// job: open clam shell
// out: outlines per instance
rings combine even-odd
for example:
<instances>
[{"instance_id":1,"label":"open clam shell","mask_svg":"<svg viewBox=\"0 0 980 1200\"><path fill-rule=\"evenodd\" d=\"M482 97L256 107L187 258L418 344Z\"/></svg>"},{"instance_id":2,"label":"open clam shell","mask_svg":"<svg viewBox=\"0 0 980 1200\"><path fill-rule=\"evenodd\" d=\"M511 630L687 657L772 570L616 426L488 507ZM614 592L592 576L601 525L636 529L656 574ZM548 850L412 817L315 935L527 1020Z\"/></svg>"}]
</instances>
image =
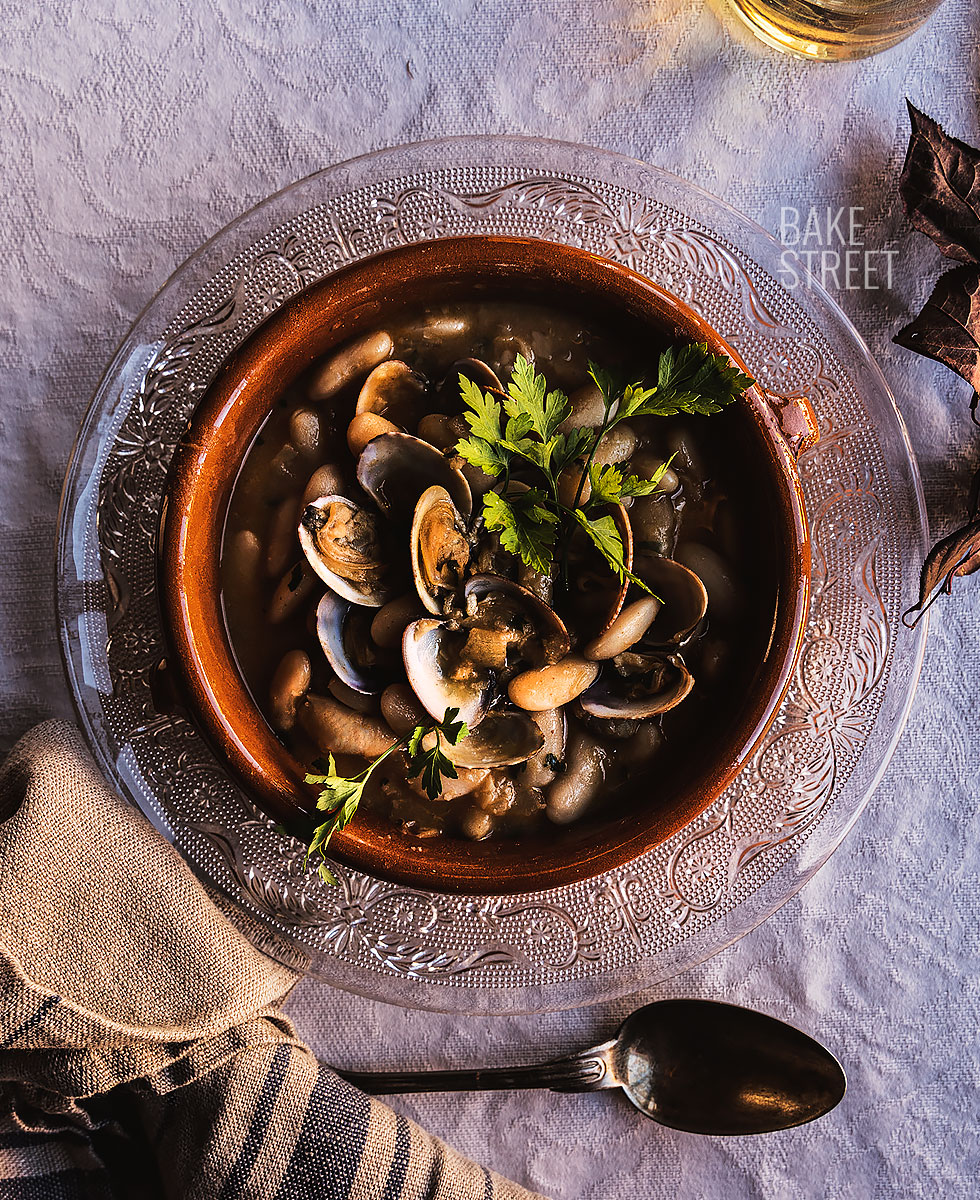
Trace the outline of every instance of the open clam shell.
<instances>
[{"instance_id":1,"label":"open clam shell","mask_svg":"<svg viewBox=\"0 0 980 1200\"><path fill-rule=\"evenodd\" d=\"M456 766L464 768L485 768L500 767L525 762L540 750L544 744L544 737L534 722L527 714L515 712L492 712L456 746L449 745L443 740L443 752Z\"/></svg>"},{"instance_id":2,"label":"open clam shell","mask_svg":"<svg viewBox=\"0 0 980 1200\"><path fill-rule=\"evenodd\" d=\"M443 614L442 599L458 590L470 558L470 548L463 519L447 490L440 485L433 485L423 492L416 506L410 537L412 569L418 595L427 611L437 616Z\"/></svg>"},{"instance_id":3,"label":"open clam shell","mask_svg":"<svg viewBox=\"0 0 980 1200\"><path fill-rule=\"evenodd\" d=\"M439 401L450 409L459 409L461 402L460 375L473 382L482 390L504 395L504 388L499 378L489 365L482 360L470 357L459 360L453 363L438 388L437 394Z\"/></svg>"},{"instance_id":4,"label":"open clam shell","mask_svg":"<svg viewBox=\"0 0 980 1200\"><path fill-rule=\"evenodd\" d=\"M361 388L355 408L356 414L373 413L384 417L396 425L414 427L422 414L425 389L425 381L402 360L391 359L378 364L370 373Z\"/></svg>"},{"instance_id":5,"label":"open clam shell","mask_svg":"<svg viewBox=\"0 0 980 1200\"><path fill-rule=\"evenodd\" d=\"M509 666L519 662L534 667L556 663L568 653L570 646L569 634L560 617L550 606L528 589L506 578L489 573L471 576L464 588L465 618L462 625L468 628L479 628L508 635L510 643Z\"/></svg>"},{"instance_id":6,"label":"open clam shell","mask_svg":"<svg viewBox=\"0 0 980 1200\"><path fill-rule=\"evenodd\" d=\"M378 650L370 636L370 614L328 590L319 602L316 613L316 633L325 656L338 679L352 689L366 695L378 695L391 683L397 672Z\"/></svg>"},{"instance_id":7,"label":"open clam shell","mask_svg":"<svg viewBox=\"0 0 980 1200\"><path fill-rule=\"evenodd\" d=\"M305 557L320 579L334 592L353 603L367 607L381 607L393 594L386 581L387 565L380 526L375 516L347 498L339 495L328 495L314 500L303 509L298 528L298 538Z\"/></svg>"},{"instance_id":8,"label":"open clam shell","mask_svg":"<svg viewBox=\"0 0 980 1200\"><path fill-rule=\"evenodd\" d=\"M694 572L675 560L645 552L637 556L634 571L664 603L642 639L642 644L648 646L679 646L687 640L705 617L708 605L708 596L704 584Z\"/></svg>"},{"instance_id":9,"label":"open clam shell","mask_svg":"<svg viewBox=\"0 0 980 1200\"><path fill-rule=\"evenodd\" d=\"M437 484L445 488L464 520L468 520L472 510L472 494L466 479L434 446L408 434L395 432L382 434L369 442L360 455L357 468L358 482L383 513L395 520L409 520L422 494L431 486Z\"/></svg>"},{"instance_id":10,"label":"open clam shell","mask_svg":"<svg viewBox=\"0 0 980 1200\"><path fill-rule=\"evenodd\" d=\"M605 670L597 681L580 696L578 702L583 711L595 717L620 720L627 719L644 719L670 710L684 700L694 686L694 678L680 659L672 656L631 654L620 656L615 660L616 670Z\"/></svg>"},{"instance_id":11,"label":"open clam shell","mask_svg":"<svg viewBox=\"0 0 980 1200\"><path fill-rule=\"evenodd\" d=\"M484 718L496 694L495 673L491 667L478 665L465 652L468 638L465 632L452 629L446 622L424 617L408 625L403 636L402 653L406 672L410 685L427 712L438 721L443 720L446 710L453 707L459 711L459 717L472 729Z\"/></svg>"}]
</instances>

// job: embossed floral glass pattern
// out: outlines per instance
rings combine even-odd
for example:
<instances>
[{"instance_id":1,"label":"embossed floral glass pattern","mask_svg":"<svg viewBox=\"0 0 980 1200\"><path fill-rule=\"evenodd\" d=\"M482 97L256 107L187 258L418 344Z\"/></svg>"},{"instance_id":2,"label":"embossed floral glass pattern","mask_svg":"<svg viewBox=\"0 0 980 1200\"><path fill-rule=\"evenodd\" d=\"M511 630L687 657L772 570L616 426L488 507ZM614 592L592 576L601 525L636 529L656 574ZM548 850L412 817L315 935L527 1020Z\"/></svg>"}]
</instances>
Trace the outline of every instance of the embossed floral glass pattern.
<instances>
[{"instance_id":1,"label":"embossed floral glass pattern","mask_svg":"<svg viewBox=\"0 0 980 1200\"><path fill-rule=\"evenodd\" d=\"M588 148L522 139L460 139L382 152L323 172L270 199L229 227L180 269L140 319L110 367L81 430L67 480L58 547L58 607L63 654L83 727L106 775L142 808L200 875L228 895L251 937L265 950L343 987L395 1002L462 1011L530 1011L587 1003L665 978L714 952L758 923L805 882L840 842L880 777L905 718L920 665L925 630L907 631L898 616L911 600L925 535L920 487L904 431L882 376L840 311L815 284L789 293L777 283L780 248L769 236L725 205L664 172ZM304 849L251 806L185 719L159 711L153 700L153 670L164 651L155 597L155 542L163 480L177 437L219 363L263 318L307 285L347 263L410 241L482 232L540 237L582 247L629 264L684 298L733 344L776 401L805 393L819 415L822 437L800 462L814 547L811 610L798 670L776 722L751 763L711 808L679 834L620 872L549 892L492 898L423 893L340 868L334 889L303 870Z\"/></svg>"}]
</instances>

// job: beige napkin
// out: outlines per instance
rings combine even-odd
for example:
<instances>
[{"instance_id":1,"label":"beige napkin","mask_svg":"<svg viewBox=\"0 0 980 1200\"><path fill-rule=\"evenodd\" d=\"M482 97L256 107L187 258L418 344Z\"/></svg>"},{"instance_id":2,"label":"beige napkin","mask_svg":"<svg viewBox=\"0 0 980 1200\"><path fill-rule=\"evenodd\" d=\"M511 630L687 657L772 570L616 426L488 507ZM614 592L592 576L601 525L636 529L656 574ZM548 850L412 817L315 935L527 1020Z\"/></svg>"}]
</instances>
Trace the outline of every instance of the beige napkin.
<instances>
[{"instance_id":1,"label":"beige napkin","mask_svg":"<svg viewBox=\"0 0 980 1200\"><path fill-rule=\"evenodd\" d=\"M277 1007L299 976L263 955L226 919L165 840L107 788L72 726L51 721L23 737L0 769L0 969L3 1002L0 1017L0 1179L21 1181L16 1196L65 1197L162 1196L180 1198L287 1200L353 1198L357 1200L533 1200L533 1194L471 1162L321 1066Z\"/></svg>"}]
</instances>

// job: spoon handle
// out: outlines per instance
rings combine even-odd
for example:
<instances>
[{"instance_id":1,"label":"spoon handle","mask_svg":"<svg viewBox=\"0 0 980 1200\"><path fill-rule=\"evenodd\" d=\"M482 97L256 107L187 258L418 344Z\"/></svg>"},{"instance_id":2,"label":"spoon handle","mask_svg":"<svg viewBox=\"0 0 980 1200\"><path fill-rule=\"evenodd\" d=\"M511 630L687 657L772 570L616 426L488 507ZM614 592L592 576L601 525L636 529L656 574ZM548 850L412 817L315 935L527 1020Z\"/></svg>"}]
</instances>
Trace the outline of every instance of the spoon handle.
<instances>
[{"instance_id":1,"label":"spoon handle","mask_svg":"<svg viewBox=\"0 0 980 1200\"><path fill-rule=\"evenodd\" d=\"M379 1094L544 1088L565 1092L589 1091L618 1086L618 1082L613 1075L609 1053L615 1043L611 1041L600 1046L548 1063L522 1067L443 1071L375 1072L337 1071L338 1075L370 1094Z\"/></svg>"}]
</instances>

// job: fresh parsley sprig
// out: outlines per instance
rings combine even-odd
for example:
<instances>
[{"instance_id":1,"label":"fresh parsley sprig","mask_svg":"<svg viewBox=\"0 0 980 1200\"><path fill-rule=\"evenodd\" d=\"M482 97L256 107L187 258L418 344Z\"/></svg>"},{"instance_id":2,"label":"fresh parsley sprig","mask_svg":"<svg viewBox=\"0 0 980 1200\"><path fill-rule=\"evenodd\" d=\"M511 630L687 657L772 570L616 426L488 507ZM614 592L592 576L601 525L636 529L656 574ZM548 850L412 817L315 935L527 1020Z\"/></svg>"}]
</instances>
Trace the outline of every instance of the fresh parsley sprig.
<instances>
[{"instance_id":1,"label":"fresh parsley sprig","mask_svg":"<svg viewBox=\"0 0 980 1200\"><path fill-rule=\"evenodd\" d=\"M318 874L327 883L336 884L337 880L325 861L326 849L333 834L347 826L355 815L367 783L374 771L383 760L399 749L406 749L410 759L407 774L410 779L420 775L422 785L430 799L436 799L442 791L442 777L457 778L456 768L442 749L443 737L451 745L456 745L467 736L467 724L458 720L459 709L448 708L441 722L417 726L408 734L390 746L361 772L351 778L338 775L333 754L328 752L326 761L319 759L312 765L323 773L307 773L305 783L321 785L316 808L329 814L326 820L314 829L304 862L304 867L313 855L318 853L322 860L318 867Z\"/></svg>"},{"instance_id":2,"label":"fresh parsley sprig","mask_svg":"<svg viewBox=\"0 0 980 1200\"><path fill-rule=\"evenodd\" d=\"M709 416L738 398L753 381L723 356L713 354L705 342L663 352L658 363L657 384L622 383L594 363L588 369L602 396L604 415L600 428L561 428L571 413L571 401L561 389L548 390L546 379L522 356L518 355L505 394L484 391L464 375L458 376L471 436L457 442L457 454L502 483L484 495L483 518L489 531L499 533L501 545L538 573L549 573L560 546L563 574L567 573L567 545L576 527L584 531L621 583L628 579L649 592L647 585L627 569L622 538L614 518L608 513L596 515L596 510L629 497L648 495L656 491L669 462L648 479L626 474L618 464L596 464L595 454L606 435L622 421L640 416L671 416L682 412ZM541 486L512 486L510 472L524 463L538 469ZM559 479L565 471L578 471L579 478L571 507L559 500ZM583 501L586 482L590 484L588 499Z\"/></svg>"}]
</instances>

